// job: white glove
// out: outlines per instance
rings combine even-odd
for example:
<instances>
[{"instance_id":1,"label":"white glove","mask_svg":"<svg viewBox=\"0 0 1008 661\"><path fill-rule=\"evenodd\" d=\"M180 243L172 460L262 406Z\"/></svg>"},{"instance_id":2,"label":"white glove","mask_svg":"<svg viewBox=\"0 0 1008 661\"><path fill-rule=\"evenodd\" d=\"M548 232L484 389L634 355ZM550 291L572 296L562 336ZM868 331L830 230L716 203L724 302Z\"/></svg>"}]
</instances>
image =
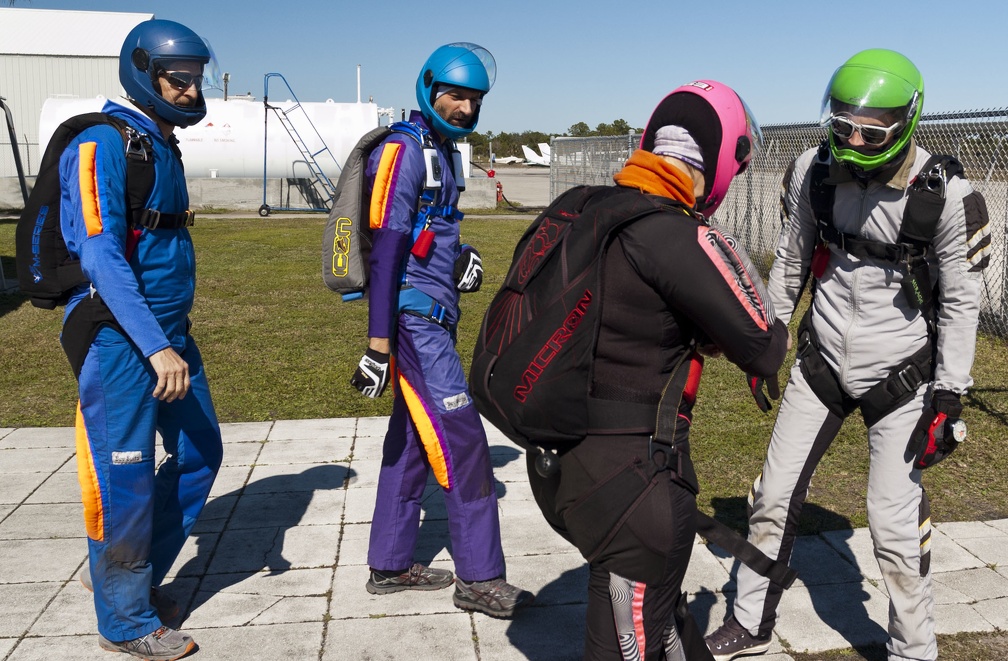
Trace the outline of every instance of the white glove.
<instances>
[{"instance_id":1,"label":"white glove","mask_svg":"<svg viewBox=\"0 0 1008 661\"><path fill-rule=\"evenodd\" d=\"M350 381L352 385L369 398L377 398L381 396L389 381L390 375L390 355L369 348L361 359L357 368Z\"/></svg>"},{"instance_id":2,"label":"white glove","mask_svg":"<svg viewBox=\"0 0 1008 661\"><path fill-rule=\"evenodd\" d=\"M463 244L461 252L455 263L454 272L457 288L460 292L467 293L478 291L482 283L483 275L482 261L478 252L471 246Z\"/></svg>"}]
</instances>

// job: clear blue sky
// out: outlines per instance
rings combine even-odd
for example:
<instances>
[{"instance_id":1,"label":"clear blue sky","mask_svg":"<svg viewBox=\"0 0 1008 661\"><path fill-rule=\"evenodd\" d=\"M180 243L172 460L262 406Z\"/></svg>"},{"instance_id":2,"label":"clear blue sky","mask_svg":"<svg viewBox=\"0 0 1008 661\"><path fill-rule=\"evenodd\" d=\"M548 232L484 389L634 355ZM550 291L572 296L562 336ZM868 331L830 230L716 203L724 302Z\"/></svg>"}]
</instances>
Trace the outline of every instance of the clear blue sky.
<instances>
[{"instance_id":1,"label":"clear blue sky","mask_svg":"<svg viewBox=\"0 0 1008 661\"><path fill-rule=\"evenodd\" d=\"M925 77L925 112L1008 107L1008 11L1003 0L831 1L768 0L764 1L586 0L571 2L500 0L496 2L420 2L349 0L161 0L16 0L15 8L148 12L187 24L212 43L223 71L231 73L230 93L262 96L265 73L280 72L301 101L353 102L357 97L357 64L361 65L361 97L382 107L415 108L415 81L422 63L435 47L451 41L475 41L495 54L498 78L482 109L478 131L562 133L580 120L592 127L621 118L641 128L659 99L678 85L699 78L715 78L736 88L763 124L817 120L823 90L834 69L853 53L868 47L897 49L914 61ZM271 97L287 98L281 82L270 79ZM428 7L439 7L440 15L425 21Z\"/></svg>"}]
</instances>

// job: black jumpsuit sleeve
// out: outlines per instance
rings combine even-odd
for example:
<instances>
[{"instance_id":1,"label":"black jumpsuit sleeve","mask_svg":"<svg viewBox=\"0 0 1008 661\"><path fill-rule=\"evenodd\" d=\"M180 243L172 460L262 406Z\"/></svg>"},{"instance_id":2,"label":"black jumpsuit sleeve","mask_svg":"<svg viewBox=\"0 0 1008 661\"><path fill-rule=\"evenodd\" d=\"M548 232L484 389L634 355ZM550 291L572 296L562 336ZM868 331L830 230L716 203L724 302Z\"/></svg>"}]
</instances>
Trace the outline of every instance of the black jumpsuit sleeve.
<instances>
[{"instance_id":1,"label":"black jumpsuit sleeve","mask_svg":"<svg viewBox=\"0 0 1008 661\"><path fill-rule=\"evenodd\" d=\"M764 377L776 374L786 356L787 327L776 319L759 275L753 271L751 264L741 245L722 230L711 228L686 215L660 214L637 221L622 231L620 237L624 253L630 263L643 280L658 293L668 306L687 316L726 357L746 372Z\"/></svg>"}]
</instances>

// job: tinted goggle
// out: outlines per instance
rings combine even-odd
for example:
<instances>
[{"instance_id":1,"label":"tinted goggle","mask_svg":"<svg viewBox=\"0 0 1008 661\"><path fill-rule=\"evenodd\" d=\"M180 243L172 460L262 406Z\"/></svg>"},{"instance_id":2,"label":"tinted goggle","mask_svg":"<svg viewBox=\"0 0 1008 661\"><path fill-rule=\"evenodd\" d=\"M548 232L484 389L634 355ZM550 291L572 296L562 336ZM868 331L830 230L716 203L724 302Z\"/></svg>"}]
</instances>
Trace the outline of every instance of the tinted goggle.
<instances>
[{"instance_id":1,"label":"tinted goggle","mask_svg":"<svg viewBox=\"0 0 1008 661\"><path fill-rule=\"evenodd\" d=\"M179 91L186 91L191 86L195 85L197 90L202 88L204 76L201 74L193 74L188 72L160 70L159 76L164 77L170 86Z\"/></svg>"},{"instance_id":2,"label":"tinted goggle","mask_svg":"<svg viewBox=\"0 0 1008 661\"><path fill-rule=\"evenodd\" d=\"M864 143L871 146L880 146L886 143L890 136L895 132L901 130L905 126L905 122L897 122L888 127L860 124L847 117L839 115L831 115L828 121L829 126L835 136L846 141L852 138L855 131L859 133Z\"/></svg>"}]
</instances>

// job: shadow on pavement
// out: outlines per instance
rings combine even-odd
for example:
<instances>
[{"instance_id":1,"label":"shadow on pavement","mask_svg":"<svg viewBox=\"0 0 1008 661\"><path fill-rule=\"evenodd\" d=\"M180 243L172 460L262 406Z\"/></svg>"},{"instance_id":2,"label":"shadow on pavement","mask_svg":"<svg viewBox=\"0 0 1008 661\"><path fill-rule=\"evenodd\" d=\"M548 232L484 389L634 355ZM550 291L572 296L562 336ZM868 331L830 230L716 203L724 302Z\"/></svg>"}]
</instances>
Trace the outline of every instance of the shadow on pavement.
<instances>
[{"instance_id":1,"label":"shadow on pavement","mask_svg":"<svg viewBox=\"0 0 1008 661\"><path fill-rule=\"evenodd\" d=\"M353 470L338 464L315 465L297 474L278 475L262 478L208 502L200 518L201 523L223 522L220 526L208 526L214 531L194 532L198 552L175 574L180 579L197 576L199 580L191 602L185 611L186 617L206 602L213 594L200 589L216 558L229 561L227 572L215 573L212 578L215 589L222 591L265 569L269 569L269 576L282 574L293 566L282 554L286 532L300 523L316 491L344 489L345 480L356 475Z\"/></svg>"}]
</instances>

